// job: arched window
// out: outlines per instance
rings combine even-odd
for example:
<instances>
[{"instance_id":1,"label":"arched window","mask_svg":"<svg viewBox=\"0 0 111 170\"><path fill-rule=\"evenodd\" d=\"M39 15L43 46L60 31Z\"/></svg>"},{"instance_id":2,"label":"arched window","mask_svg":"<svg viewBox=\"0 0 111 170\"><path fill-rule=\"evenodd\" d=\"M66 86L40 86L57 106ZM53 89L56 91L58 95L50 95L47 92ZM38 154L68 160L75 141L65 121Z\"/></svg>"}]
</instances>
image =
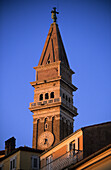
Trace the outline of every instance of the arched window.
<instances>
[{"instance_id":1,"label":"arched window","mask_svg":"<svg viewBox=\"0 0 111 170\"><path fill-rule=\"evenodd\" d=\"M65 98L65 94L63 92L63 98Z\"/></svg>"},{"instance_id":2,"label":"arched window","mask_svg":"<svg viewBox=\"0 0 111 170\"><path fill-rule=\"evenodd\" d=\"M41 100L39 101L43 100L43 94L40 94L39 100Z\"/></svg>"},{"instance_id":3,"label":"arched window","mask_svg":"<svg viewBox=\"0 0 111 170\"><path fill-rule=\"evenodd\" d=\"M49 99L49 96L47 92L45 95L45 99Z\"/></svg>"},{"instance_id":4,"label":"arched window","mask_svg":"<svg viewBox=\"0 0 111 170\"><path fill-rule=\"evenodd\" d=\"M50 94L50 98L54 98L54 92L51 92Z\"/></svg>"}]
</instances>

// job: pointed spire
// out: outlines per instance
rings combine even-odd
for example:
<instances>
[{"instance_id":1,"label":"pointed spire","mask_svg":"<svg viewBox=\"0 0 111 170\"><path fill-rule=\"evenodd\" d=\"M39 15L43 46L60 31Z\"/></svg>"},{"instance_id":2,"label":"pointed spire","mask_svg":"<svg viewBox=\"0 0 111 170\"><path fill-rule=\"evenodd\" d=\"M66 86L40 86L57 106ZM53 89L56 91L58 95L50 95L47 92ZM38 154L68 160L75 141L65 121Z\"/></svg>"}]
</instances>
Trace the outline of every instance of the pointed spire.
<instances>
[{"instance_id":1,"label":"pointed spire","mask_svg":"<svg viewBox=\"0 0 111 170\"><path fill-rule=\"evenodd\" d=\"M40 58L38 66L39 65L43 65L55 62L60 61L65 64L65 66L69 67L70 68L69 64L65 50L62 40L58 26L58 24L56 22L57 16L56 18L56 13L59 13L57 12L56 12L56 8L52 8L55 10L51 11L52 15L53 13L52 17L54 22L51 24L48 35L47 36L45 44Z\"/></svg>"},{"instance_id":2,"label":"pointed spire","mask_svg":"<svg viewBox=\"0 0 111 170\"><path fill-rule=\"evenodd\" d=\"M55 6L51 12L52 14L51 18L53 19L53 22L56 22L57 19L56 14L58 14L60 13L56 11L56 7Z\"/></svg>"}]
</instances>

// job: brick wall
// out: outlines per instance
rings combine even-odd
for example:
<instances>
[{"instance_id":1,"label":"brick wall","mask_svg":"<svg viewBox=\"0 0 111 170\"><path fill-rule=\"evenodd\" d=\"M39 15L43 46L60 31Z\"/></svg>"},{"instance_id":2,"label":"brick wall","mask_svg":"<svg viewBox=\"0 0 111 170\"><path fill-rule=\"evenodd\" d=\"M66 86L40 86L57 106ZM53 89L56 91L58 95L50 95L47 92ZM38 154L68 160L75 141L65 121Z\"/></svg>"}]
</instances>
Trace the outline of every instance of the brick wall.
<instances>
[{"instance_id":1,"label":"brick wall","mask_svg":"<svg viewBox=\"0 0 111 170\"><path fill-rule=\"evenodd\" d=\"M57 144L60 140L60 119L58 120L54 119L53 124L53 131L55 138L55 140L54 144Z\"/></svg>"},{"instance_id":2,"label":"brick wall","mask_svg":"<svg viewBox=\"0 0 111 170\"><path fill-rule=\"evenodd\" d=\"M58 76L58 72L57 68L50 68L52 69L42 70L38 71L38 81L41 81L53 78L57 78Z\"/></svg>"},{"instance_id":3,"label":"brick wall","mask_svg":"<svg viewBox=\"0 0 111 170\"><path fill-rule=\"evenodd\" d=\"M32 147L36 149L36 134L37 128L37 124L33 124L33 146Z\"/></svg>"}]
</instances>

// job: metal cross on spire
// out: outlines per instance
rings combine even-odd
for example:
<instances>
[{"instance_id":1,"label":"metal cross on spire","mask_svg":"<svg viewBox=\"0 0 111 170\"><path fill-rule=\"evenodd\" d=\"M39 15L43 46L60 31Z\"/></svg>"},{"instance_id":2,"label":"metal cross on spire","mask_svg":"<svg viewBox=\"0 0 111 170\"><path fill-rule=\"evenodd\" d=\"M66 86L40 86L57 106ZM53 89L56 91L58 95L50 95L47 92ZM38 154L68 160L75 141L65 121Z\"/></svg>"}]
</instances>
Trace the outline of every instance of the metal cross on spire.
<instances>
[{"instance_id":1,"label":"metal cross on spire","mask_svg":"<svg viewBox=\"0 0 111 170\"><path fill-rule=\"evenodd\" d=\"M57 19L56 14L58 14L60 13L56 11L56 7L55 6L51 12L52 14L51 18L53 19L53 22L56 22Z\"/></svg>"}]
</instances>

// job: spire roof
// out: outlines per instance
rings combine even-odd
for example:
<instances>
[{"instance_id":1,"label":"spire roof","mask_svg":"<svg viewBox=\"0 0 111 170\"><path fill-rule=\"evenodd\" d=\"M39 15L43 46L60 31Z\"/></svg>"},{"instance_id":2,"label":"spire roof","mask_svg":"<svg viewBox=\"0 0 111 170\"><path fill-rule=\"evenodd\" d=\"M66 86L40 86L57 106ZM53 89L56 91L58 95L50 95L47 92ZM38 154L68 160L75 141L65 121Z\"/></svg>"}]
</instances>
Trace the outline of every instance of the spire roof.
<instances>
[{"instance_id":1,"label":"spire roof","mask_svg":"<svg viewBox=\"0 0 111 170\"><path fill-rule=\"evenodd\" d=\"M56 24L56 18L57 20L56 14L59 12L56 12L56 8L52 8L55 9L51 11L52 15L53 22L50 27L46 40L41 56L39 62L38 66L41 65L43 65L58 61L60 61L66 65L68 68L69 66L69 65L68 61L64 47L60 33L58 26L57 22Z\"/></svg>"}]
</instances>

